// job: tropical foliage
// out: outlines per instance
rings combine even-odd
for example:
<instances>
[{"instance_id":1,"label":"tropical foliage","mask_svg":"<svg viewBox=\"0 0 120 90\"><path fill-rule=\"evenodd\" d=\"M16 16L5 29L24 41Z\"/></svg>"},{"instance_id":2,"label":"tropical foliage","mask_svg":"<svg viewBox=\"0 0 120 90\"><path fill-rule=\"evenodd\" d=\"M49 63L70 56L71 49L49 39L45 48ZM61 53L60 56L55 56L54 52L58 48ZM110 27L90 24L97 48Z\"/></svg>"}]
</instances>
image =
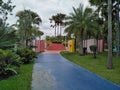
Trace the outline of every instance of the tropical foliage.
<instances>
[{"instance_id":1,"label":"tropical foliage","mask_svg":"<svg viewBox=\"0 0 120 90\"><path fill-rule=\"evenodd\" d=\"M16 54L13 52L9 50L4 50L0 49L0 79L7 78L12 75L18 74L19 70L18 72L20 65L20 57Z\"/></svg>"},{"instance_id":2,"label":"tropical foliage","mask_svg":"<svg viewBox=\"0 0 120 90\"><path fill-rule=\"evenodd\" d=\"M39 31L39 28L37 27L42 21L38 14L30 10L26 10L22 11L19 11L16 15L19 19L18 18L17 25L16 25L18 29L18 37L22 45L22 47L30 46L27 44L30 43L33 39L34 41L35 37L37 37L43 35L43 32Z\"/></svg>"},{"instance_id":3,"label":"tropical foliage","mask_svg":"<svg viewBox=\"0 0 120 90\"><path fill-rule=\"evenodd\" d=\"M4 26L2 22L1 21L0 28L0 48L5 49L9 48L13 48L16 41L17 41L16 31L13 27L12 29L12 26L8 27L9 26Z\"/></svg>"},{"instance_id":4,"label":"tropical foliage","mask_svg":"<svg viewBox=\"0 0 120 90\"><path fill-rule=\"evenodd\" d=\"M104 41L107 43L108 28L108 13L107 9L108 5L108 1L102 0L90 0L90 2L92 6L96 6L96 11L98 14L98 19L99 17L98 22L103 22L101 23L103 28L100 30L102 31L104 36L103 37ZM112 26L112 43L114 44L118 44L119 39L117 38L116 40L116 36L119 37L118 30L120 29L119 26L119 4L120 4L119 0L111 0L112 4L111 6L112 10L112 23L113 21ZM101 15L101 20L100 18Z\"/></svg>"},{"instance_id":5,"label":"tropical foliage","mask_svg":"<svg viewBox=\"0 0 120 90\"><path fill-rule=\"evenodd\" d=\"M31 48L24 48L24 44L25 44L25 46L31 45L32 47L32 40L33 40L37 37L39 37L44 34L43 32L39 30L39 26L42 21L38 14L34 12L29 10L20 11L15 15L19 18L16 24L11 25L11 26L7 23L8 15L12 15L12 10L13 10L15 6L13 5L12 4L11 0L5 0L7 1L1 0L0 1L0 80L6 78L10 77L10 76L18 74L20 70L19 69L19 68L22 63L28 63L36 56L35 52L33 52ZM17 49L20 48L16 46L21 46L21 49ZM23 45L21 45L22 43Z\"/></svg>"},{"instance_id":6,"label":"tropical foliage","mask_svg":"<svg viewBox=\"0 0 120 90\"><path fill-rule=\"evenodd\" d=\"M94 21L92 19L92 9L90 8L86 8L84 11L84 8L82 4L81 5L80 3L79 8L74 8L73 6L73 9L74 13L70 13L70 17L69 15L66 19L66 25L68 25L68 26L65 31L69 33L67 34L74 34L76 38L77 37L79 40L79 55L83 55L84 54L83 51L83 40L86 33L87 31L88 33L88 31L93 29Z\"/></svg>"},{"instance_id":7,"label":"tropical foliage","mask_svg":"<svg viewBox=\"0 0 120 90\"><path fill-rule=\"evenodd\" d=\"M18 48L17 53L21 58L21 61L25 64L27 64L31 62L33 58L34 59L36 57L36 53L32 50L28 48L21 48L23 49L19 49Z\"/></svg>"}]
</instances>

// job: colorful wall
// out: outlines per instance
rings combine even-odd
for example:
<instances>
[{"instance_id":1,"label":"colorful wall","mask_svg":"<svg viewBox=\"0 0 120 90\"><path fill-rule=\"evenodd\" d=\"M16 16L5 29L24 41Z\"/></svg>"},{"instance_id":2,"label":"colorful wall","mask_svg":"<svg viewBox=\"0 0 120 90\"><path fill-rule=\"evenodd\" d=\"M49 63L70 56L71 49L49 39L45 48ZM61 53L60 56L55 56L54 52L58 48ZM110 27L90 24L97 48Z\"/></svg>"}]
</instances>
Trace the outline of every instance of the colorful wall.
<instances>
[{"instance_id":1,"label":"colorful wall","mask_svg":"<svg viewBox=\"0 0 120 90\"><path fill-rule=\"evenodd\" d=\"M45 41L43 40L35 40L34 43L34 45L37 47L33 50L36 52L43 52L45 49Z\"/></svg>"}]
</instances>

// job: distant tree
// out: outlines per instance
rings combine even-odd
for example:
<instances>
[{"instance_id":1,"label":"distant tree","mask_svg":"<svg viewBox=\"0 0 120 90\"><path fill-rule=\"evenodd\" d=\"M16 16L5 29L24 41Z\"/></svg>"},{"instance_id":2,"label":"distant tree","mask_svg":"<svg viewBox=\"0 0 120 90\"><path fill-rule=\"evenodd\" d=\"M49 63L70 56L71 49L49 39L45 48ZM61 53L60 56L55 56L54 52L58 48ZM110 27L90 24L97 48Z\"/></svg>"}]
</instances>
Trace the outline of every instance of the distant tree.
<instances>
[{"instance_id":1,"label":"distant tree","mask_svg":"<svg viewBox=\"0 0 120 90\"><path fill-rule=\"evenodd\" d=\"M61 28L64 24L63 20L65 19L66 15L61 13L58 13L55 15L52 16L52 18L50 20L52 21L53 20L55 24L54 26L55 27L55 36L60 35L61 36L61 32L62 32ZM56 27L58 27L58 29L56 29ZM59 31L61 31L59 32ZM58 34L56 35L56 34ZM57 31L56 31L57 30Z\"/></svg>"}]
</instances>

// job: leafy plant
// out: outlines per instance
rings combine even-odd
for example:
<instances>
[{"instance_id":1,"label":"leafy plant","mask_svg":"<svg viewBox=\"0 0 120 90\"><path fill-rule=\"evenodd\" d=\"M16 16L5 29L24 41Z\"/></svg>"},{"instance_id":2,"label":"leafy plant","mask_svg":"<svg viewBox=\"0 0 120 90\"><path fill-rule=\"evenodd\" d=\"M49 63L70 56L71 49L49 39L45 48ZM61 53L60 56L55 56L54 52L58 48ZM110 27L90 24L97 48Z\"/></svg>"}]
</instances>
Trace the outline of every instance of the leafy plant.
<instances>
[{"instance_id":1,"label":"leafy plant","mask_svg":"<svg viewBox=\"0 0 120 90\"><path fill-rule=\"evenodd\" d=\"M9 50L4 50L0 49L0 78L6 78L10 76L14 75L18 73L18 69L20 66L20 57L15 53Z\"/></svg>"},{"instance_id":2,"label":"leafy plant","mask_svg":"<svg viewBox=\"0 0 120 90\"><path fill-rule=\"evenodd\" d=\"M36 53L31 50L32 49L27 48L24 48L17 50L17 54L20 55L21 59L24 64L26 64L30 63L31 60L36 57Z\"/></svg>"},{"instance_id":3,"label":"leafy plant","mask_svg":"<svg viewBox=\"0 0 120 90\"><path fill-rule=\"evenodd\" d=\"M96 58L97 46L96 45L92 45L91 44L90 49L93 53L93 57Z\"/></svg>"}]
</instances>

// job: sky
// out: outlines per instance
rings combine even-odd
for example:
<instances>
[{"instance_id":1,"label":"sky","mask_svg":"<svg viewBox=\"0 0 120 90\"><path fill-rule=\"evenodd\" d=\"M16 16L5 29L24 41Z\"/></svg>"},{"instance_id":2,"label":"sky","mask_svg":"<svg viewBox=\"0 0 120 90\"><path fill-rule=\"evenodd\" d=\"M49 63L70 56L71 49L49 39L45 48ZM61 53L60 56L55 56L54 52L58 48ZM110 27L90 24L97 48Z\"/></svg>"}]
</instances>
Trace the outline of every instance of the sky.
<instances>
[{"instance_id":1,"label":"sky","mask_svg":"<svg viewBox=\"0 0 120 90\"><path fill-rule=\"evenodd\" d=\"M50 27L51 24L49 18L53 17L52 16L57 14L58 13L62 13L68 15L72 12L73 12L72 6L73 7L78 8L80 3L82 3L86 6L89 6L89 4L88 0L12 0L12 4L15 5L16 5L16 6L13 11L13 15L11 16L9 16L8 22L11 24L17 23L16 22L18 18L15 15L17 12L25 9L30 9L30 10L35 12L40 16L42 20L42 24L40 26L40 30L44 32L43 38L47 35L54 36L54 29ZM61 33L64 34L64 32ZM63 29L64 31L64 28Z\"/></svg>"}]
</instances>

